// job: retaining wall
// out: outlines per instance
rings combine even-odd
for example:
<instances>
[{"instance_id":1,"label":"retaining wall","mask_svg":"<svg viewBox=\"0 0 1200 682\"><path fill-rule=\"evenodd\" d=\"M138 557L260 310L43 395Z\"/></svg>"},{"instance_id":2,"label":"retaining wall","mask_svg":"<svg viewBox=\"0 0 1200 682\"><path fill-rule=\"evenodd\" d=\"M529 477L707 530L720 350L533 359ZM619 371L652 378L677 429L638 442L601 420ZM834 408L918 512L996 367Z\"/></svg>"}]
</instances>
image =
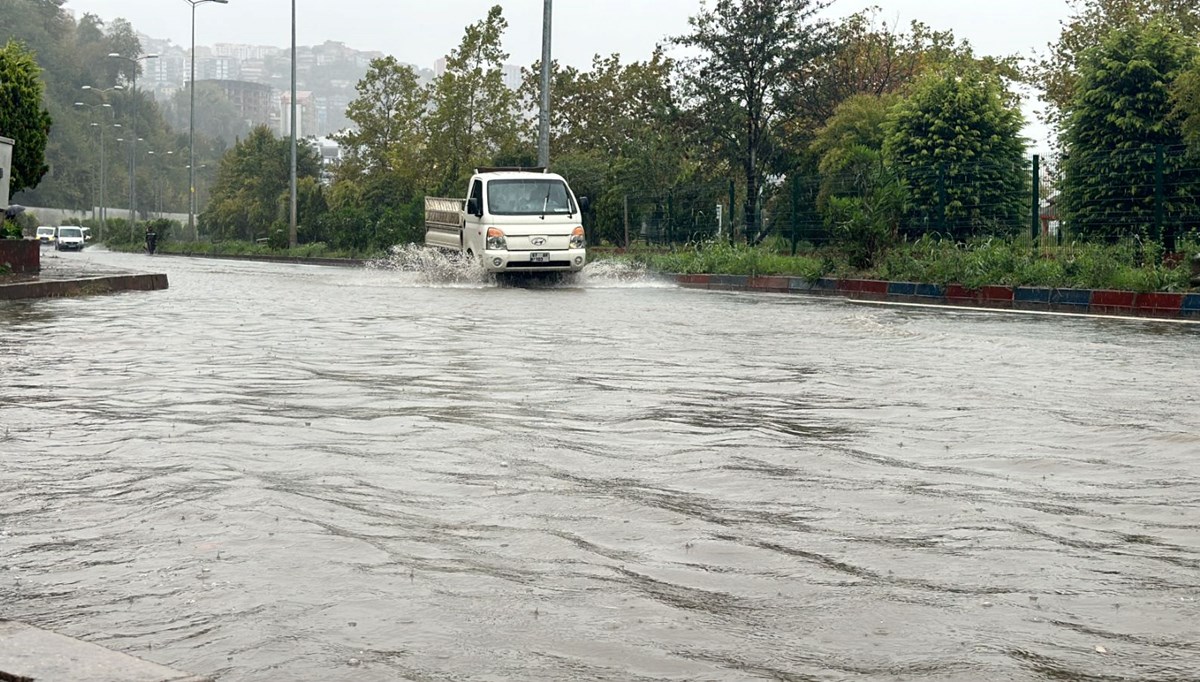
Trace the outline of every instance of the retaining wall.
<instances>
[{"instance_id":1,"label":"retaining wall","mask_svg":"<svg viewBox=\"0 0 1200 682\"><path fill-rule=\"evenodd\" d=\"M925 304L1125 316L1170 319L1200 319L1200 293L1178 293L1164 292L1142 293L1128 291L992 286L970 289L957 285L940 285L872 280L822 278L813 283L798 277L711 275L676 275L676 280L681 286L692 288L835 296L853 299Z\"/></svg>"},{"instance_id":2,"label":"retaining wall","mask_svg":"<svg viewBox=\"0 0 1200 682\"><path fill-rule=\"evenodd\" d=\"M34 240L18 239L0 239L0 264L8 265L14 273L26 274L40 272L40 257L41 247L40 242Z\"/></svg>"}]
</instances>

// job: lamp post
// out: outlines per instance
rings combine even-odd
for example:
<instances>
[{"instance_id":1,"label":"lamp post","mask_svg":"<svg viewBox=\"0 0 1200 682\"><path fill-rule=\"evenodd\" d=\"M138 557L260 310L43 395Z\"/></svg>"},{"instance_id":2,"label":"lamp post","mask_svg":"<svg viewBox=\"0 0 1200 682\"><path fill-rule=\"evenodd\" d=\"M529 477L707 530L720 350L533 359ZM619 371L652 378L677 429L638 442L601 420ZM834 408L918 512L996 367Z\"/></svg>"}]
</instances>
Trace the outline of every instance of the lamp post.
<instances>
[{"instance_id":1,"label":"lamp post","mask_svg":"<svg viewBox=\"0 0 1200 682\"><path fill-rule=\"evenodd\" d=\"M539 122L538 165L548 169L550 158L550 101L551 67L552 13L552 0L544 0L543 25L543 35L541 65L541 84Z\"/></svg>"},{"instance_id":2,"label":"lamp post","mask_svg":"<svg viewBox=\"0 0 1200 682\"><path fill-rule=\"evenodd\" d=\"M100 209L99 195L103 184L103 159L104 155L103 142L104 124L94 120L89 123L89 127L96 128L99 139L98 148L99 146L97 164L101 170L99 181L93 188L93 194L92 201L93 205L92 216L92 220L98 220L98 212ZM95 104L89 104L82 102L74 102L73 105L79 108L86 108L93 113L97 109L102 109L106 108L112 113L112 107L109 103Z\"/></svg>"},{"instance_id":3,"label":"lamp post","mask_svg":"<svg viewBox=\"0 0 1200 682\"><path fill-rule=\"evenodd\" d=\"M151 204L159 219L163 217L162 194L163 183L169 157L173 155L173 151L167 151L162 153L158 153L154 150L147 150L146 154L153 161L156 168L154 184L154 193Z\"/></svg>"},{"instance_id":4,"label":"lamp post","mask_svg":"<svg viewBox=\"0 0 1200 682\"><path fill-rule=\"evenodd\" d=\"M138 152L138 142L145 142L145 138L139 137L120 137L116 138L116 142L126 143L130 143L130 149L128 149L128 154L130 154L130 168L134 167L134 158L137 158ZM136 239L137 235L133 230L132 224L130 227L130 237Z\"/></svg>"},{"instance_id":5,"label":"lamp post","mask_svg":"<svg viewBox=\"0 0 1200 682\"><path fill-rule=\"evenodd\" d=\"M193 168L203 171L208 168L208 164L201 164L193 167L190 163L184 167L188 169L189 173L193 172ZM213 241L213 235L210 230L209 238L210 242ZM199 192L197 192L197 201L199 198ZM200 181L204 181L203 176Z\"/></svg>"},{"instance_id":6,"label":"lamp post","mask_svg":"<svg viewBox=\"0 0 1200 682\"><path fill-rule=\"evenodd\" d=\"M289 237L289 248L295 248L298 241L297 226L297 105L296 24L296 1L292 0L291 5L291 82L290 105L290 200Z\"/></svg>"},{"instance_id":7,"label":"lamp post","mask_svg":"<svg viewBox=\"0 0 1200 682\"><path fill-rule=\"evenodd\" d=\"M100 228L97 238L103 241L106 230L107 202L106 195L107 186L106 175L106 156L104 148L105 135L101 126L100 136L101 171L99 220ZM110 88L96 88L85 84L80 90L100 93L101 97L106 100L109 92L124 90L122 85L115 85ZM101 106L109 108L115 120L115 110L105 101ZM112 123L112 127L121 129L121 124ZM76 103L77 107L84 103ZM84 105L93 107L97 105Z\"/></svg>"},{"instance_id":8,"label":"lamp post","mask_svg":"<svg viewBox=\"0 0 1200 682\"><path fill-rule=\"evenodd\" d=\"M208 2L227 4L229 0L183 0L191 5L191 26L190 79L189 83L190 97L189 124L189 163L188 232L190 240L197 241L197 235L195 221L195 178L193 168L195 167L194 148L195 84L195 6Z\"/></svg>"},{"instance_id":9,"label":"lamp post","mask_svg":"<svg viewBox=\"0 0 1200 682\"><path fill-rule=\"evenodd\" d=\"M137 90L136 86L137 76L141 61L157 58L158 54L145 54L132 57L128 57L115 53L108 53L108 58L119 59L130 62L133 66L131 84L132 112L131 119L131 134L136 140L137 110ZM132 243L135 239L136 207L136 153L130 153L130 192L129 207L130 239Z\"/></svg>"}]
</instances>

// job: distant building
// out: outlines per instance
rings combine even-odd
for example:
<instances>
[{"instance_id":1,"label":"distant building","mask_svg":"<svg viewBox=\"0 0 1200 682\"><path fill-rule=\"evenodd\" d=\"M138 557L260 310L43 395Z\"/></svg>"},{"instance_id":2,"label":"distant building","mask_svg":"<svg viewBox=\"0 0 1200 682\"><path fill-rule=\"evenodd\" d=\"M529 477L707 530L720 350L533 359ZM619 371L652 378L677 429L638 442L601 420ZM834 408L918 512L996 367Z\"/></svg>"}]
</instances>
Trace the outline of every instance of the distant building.
<instances>
[{"instance_id":1,"label":"distant building","mask_svg":"<svg viewBox=\"0 0 1200 682\"><path fill-rule=\"evenodd\" d=\"M296 131L297 138L317 136L317 120L316 99L311 91L298 91L296 100L298 117ZM280 114L279 118L280 124L279 132L283 136L291 136L291 101L290 92L283 92L279 98Z\"/></svg>"},{"instance_id":2,"label":"distant building","mask_svg":"<svg viewBox=\"0 0 1200 682\"><path fill-rule=\"evenodd\" d=\"M321 164L320 177L322 182L327 184L332 182L332 168L340 159L340 145L335 141L327 137L320 137L316 138L311 138L307 141L320 155Z\"/></svg>"},{"instance_id":3,"label":"distant building","mask_svg":"<svg viewBox=\"0 0 1200 682\"><path fill-rule=\"evenodd\" d=\"M501 67L502 80L505 86L514 91L519 89L523 82L522 66L506 64ZM447 59L443 57L435 61L431 80L441 77L446 72L447 66Z\"/></svg>"},{"instance_id":4,"label":"distant building","mask_svg":"<svg viewBox=\"0 0 1200 682\"><path fill-rule=\"evenodd\" d=\"M503 79L505 86L512 90L516 91L521 87L523 80L522 67L514 65L506 65L502 66Z\"/></svg>"},{"instance_id":5,"label":"distant building","mask_svg":"<svg viewBox=\"0 0 1200 682\"><path fill-rule=\"evenodd\" d=\"M212 49L215 56L232 58L242 62L256 60L261 61L279 52L280 48L269 46L259 46L224 43L216 43Z\"/></svg>"},{"instance_id":6,"label":"distant building","mask_svg":"<svg viewBox=\"0 0 1200 682\"><path fill-rule=\"evenodd\" d=\"M246 122L249 127L254 127L260 125L269 125L272 120L272 110L274 105L273 88L269 85L238 80L209 79L196 81L198 85L209 83L214 85L220 89L234 106L240 118Z\"/></svg>"}]
</instances>

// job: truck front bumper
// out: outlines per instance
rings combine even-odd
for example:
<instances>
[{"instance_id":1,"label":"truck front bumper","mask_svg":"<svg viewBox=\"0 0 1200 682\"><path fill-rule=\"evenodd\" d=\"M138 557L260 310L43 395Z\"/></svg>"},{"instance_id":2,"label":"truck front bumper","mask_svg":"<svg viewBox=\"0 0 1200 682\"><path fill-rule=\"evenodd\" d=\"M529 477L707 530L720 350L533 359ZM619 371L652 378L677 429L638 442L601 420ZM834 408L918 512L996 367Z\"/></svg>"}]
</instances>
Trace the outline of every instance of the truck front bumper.
<instances>
[{"instance_id":1,"label":"truck front bumper","mask_svg":"<svg viewBox=\"0 0 1200 682\"><path fill-rule=\"evenodd\" d=\"M524 251L492 250L485 251L482 260L485 269L491 273L508 272L574 272L582 270L587 261L586 248L549 251Z\"/></svg>"}]
</instances>

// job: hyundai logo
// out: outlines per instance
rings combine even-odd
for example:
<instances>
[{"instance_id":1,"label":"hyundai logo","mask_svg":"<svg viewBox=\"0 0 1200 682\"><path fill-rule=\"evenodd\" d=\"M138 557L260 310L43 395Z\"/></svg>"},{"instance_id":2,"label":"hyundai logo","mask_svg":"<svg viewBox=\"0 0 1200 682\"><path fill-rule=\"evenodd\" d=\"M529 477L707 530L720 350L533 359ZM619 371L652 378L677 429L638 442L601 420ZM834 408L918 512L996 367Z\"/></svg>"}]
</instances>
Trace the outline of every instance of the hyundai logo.
<instances>
[{"instance_id":1,"label":"hyundai logo","mask_svg":"<svg viewBox=\"0 0 1200 682\"><path fill-rule=\"evenodd\" d=\"M530 240L532 245L539 247L544 246L547 242L547 238L538 236L540 237L534 237Z\"/></svg>"}]
</instances>

